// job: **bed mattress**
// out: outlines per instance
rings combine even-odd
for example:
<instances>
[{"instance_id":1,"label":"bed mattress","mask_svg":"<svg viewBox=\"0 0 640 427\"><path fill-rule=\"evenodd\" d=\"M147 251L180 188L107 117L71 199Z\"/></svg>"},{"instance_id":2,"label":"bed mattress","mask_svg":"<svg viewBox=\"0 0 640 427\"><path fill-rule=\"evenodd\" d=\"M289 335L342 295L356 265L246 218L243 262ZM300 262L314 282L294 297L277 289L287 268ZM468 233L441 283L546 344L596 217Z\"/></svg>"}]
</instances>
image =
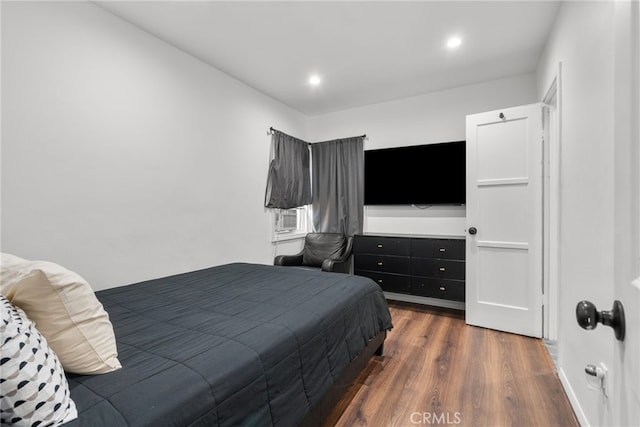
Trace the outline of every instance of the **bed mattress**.
<instances>
[{"instance_id":1,"label":"bed mattress","mask_svg":"<svg viewBox=\"0 0 640 427\"><path fill-rule=\"evenodd\" d=\"M235 263L96 292L109 315L114 327L122 369L111 373L94 376L68 375L72 397L80 415L70 426L193 426L198 425L219 426L296 426L323 396L343 370L375 335L392 327L388 306L379 285L364 277L283 267Z\"/></svg>"}]
</instances>

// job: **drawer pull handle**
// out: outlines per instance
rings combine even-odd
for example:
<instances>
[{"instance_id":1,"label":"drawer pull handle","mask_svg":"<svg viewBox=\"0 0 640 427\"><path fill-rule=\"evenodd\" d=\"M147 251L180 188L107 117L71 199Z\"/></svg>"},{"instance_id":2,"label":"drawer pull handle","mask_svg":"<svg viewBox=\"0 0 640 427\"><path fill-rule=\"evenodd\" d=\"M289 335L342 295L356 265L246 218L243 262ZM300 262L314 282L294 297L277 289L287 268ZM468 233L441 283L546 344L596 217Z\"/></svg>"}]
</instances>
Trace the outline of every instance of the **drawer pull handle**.
<instances>
[{"instance_id":1,"label":"drawer pull handle","mask_svg":"<svg viewBox=\"0 0 640 427\"><path fill-rule=\"evenodd\" d=\"M383 248L383 244L378 244L377 247L379 248Z\"/></svg>"},{"instance_id":2,"label":"drawer pull handle","mask_svg":"<svg viewBox=\"0 0 640 427\"><path fill-rule=\"evenodd\" d=\"M445 267L440 267L439 270L443 272L447 270L446 269Z\"/></svg>"},{"instance_id":3,"label":"drawer pull handle","mask_svg":"<svg viewBox=\"0 0 640 427\"><path fill-rule=\"evenodd\" d=\"M446 248L440 248L439 251L442 252L446 252Z\"/></svg>"},{"instance_id":4,"label":"drawer pull handle","mask_svg":"<svg viewBox=\"0 0 640 427\"><path fill-rule=\"evenodd\" d=\"M384 264L382 263L384 262L381 261L377 262L378 267L379 266L382 266Z\"/></svg>"},{"instance_id":5,"label":"drawer pull handle","mask_svg":"<svg viewBox=\"0 0 640 427\"><path fill-rule=\"evenodd\" d=\"M440 291L444 291L447 289L445 287L441 286L439 288Z\"/></svg>"}]
</instances>

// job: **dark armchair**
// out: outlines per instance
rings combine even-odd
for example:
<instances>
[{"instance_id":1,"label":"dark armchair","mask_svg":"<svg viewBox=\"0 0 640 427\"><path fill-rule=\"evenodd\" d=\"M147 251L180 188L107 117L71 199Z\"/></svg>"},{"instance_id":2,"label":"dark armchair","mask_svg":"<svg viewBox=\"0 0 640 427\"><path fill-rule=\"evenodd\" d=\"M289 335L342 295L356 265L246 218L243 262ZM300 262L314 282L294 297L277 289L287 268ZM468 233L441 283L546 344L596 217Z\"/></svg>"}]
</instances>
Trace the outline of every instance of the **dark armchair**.
<instances>
[{"instance_id":1,"label":"dark armchair","mask_svg":"<svg viewBox=\"0 0 640 427\"><path fill-rule=\"evenodd\" d=\"M275 257L274 261L274 265L285 266L298 266L321 269L321 271L350 273L350 258L352 250L352 237L347 237L338 233L310 233L306 235L303 249L300 253L293 255L280 255Z\"/></svg>"}]
</instances>

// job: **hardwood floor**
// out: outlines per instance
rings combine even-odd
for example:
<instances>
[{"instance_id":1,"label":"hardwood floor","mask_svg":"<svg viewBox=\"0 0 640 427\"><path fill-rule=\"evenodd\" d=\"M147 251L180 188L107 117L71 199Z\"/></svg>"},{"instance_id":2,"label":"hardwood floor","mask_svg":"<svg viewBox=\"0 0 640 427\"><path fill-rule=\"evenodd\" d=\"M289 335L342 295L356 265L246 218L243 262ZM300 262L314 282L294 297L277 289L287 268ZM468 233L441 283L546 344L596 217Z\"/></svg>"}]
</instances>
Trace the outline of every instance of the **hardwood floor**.
<instances>
[{"instance_id":1,"label":"hardwood floor","mask_svg":"<svg viewBox=\"0 0 640 427\"><path fill-rule=\"evenodd\" d=\"M405 426L428 425L490 426L579 426L555 371L552 361L541 340L465 325L463 312L396 302L389 302L395 328L388 335L382 357L374 357L352 387L326 420L326 426Z\"/></svg>"}]
</instances>

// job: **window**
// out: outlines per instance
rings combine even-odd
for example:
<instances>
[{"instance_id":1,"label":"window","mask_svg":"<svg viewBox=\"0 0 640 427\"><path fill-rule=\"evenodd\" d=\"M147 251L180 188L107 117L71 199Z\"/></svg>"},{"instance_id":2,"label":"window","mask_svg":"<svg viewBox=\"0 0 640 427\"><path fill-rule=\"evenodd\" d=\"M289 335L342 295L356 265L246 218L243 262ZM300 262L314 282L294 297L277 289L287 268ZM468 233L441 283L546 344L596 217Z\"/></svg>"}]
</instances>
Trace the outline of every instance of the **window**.
<instances>
[{"instance_id":1,"label":"window","mask_svg":"<svg viewBox=\"0 0 640 427\"><path fill-rule=\"evenodd\" d=\"M296 238L307 233L308 215L308 206L290 209L278 209L274 211L274 240L281 240L289 238Z\"/></svg>"}]
</instances>

